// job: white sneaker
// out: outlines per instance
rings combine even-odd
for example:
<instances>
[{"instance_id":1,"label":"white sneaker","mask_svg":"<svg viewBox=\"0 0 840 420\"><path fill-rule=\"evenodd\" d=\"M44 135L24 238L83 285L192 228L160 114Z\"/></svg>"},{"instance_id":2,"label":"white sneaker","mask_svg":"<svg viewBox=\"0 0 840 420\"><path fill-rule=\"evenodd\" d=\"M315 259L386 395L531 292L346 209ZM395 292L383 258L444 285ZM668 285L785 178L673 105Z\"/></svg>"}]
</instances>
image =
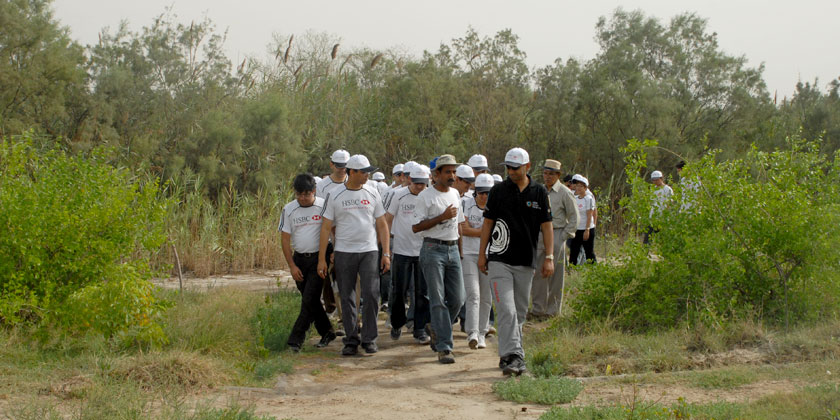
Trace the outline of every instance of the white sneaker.
<instances>
[{"instance_id":1,"label":"white sneaker","mask_svg":"<svg viewBox=\"0 0 840 420\"><path fill-rule=\"evenodd\" d=\"M478 334L474 333L471 333L468 338L468 344L470 348L471 349L475 350L477 348L478 342Z\"/></svg>"},{"instance_id":2,"label":"white sneaker","mask_svg":"<svg viewBox=\"0 0 840 420\"><path fill-rule=\"evenodd\" d=\"M476 347L478 349L482 349L486 348L486 346L485 337L479 334L477 338L477 342Z\"/></svg>"}]
</instances>

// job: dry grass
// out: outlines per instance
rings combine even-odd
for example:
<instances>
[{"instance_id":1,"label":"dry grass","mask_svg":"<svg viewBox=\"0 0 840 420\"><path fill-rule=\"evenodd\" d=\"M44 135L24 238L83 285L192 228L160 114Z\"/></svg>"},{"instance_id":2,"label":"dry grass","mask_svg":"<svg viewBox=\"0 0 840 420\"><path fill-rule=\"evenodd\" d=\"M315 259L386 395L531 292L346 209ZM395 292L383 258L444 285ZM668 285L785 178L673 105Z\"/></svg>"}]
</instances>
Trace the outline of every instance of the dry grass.
<instances>
[{"instance_id":1,"label":"dry grass","mask_svg":"<svg viewBox=\"0 0 840 420\"><path fill-rule=\"evenodd\" d=\"M113 369L107 374L112 378L118 380L129 380L137 384L144 389L154 389L174 387L189 392L202 389L211 389L223 384L229 383L235 375L231 367L227 367L217 359L193 353L178 351L169 351L136 355L118 360Z\"/></svg>"}]
</instances>

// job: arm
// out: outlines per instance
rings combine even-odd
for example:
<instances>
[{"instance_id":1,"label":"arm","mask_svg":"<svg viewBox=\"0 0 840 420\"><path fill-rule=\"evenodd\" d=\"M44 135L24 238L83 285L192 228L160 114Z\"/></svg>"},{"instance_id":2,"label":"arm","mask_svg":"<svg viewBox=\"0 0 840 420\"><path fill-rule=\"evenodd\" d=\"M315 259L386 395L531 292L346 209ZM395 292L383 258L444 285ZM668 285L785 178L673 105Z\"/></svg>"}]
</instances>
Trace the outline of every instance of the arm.
<instances>
[{"instance_id":1,"label":"arm","mask_svg":"<svg viewBox=\"0 0 840 420\"><path fill-rule=\"evenodd\" d=\"M386 213L384 217L385 217L385 220L390 232L392 229L394 217L395 216L390 213Z\"/></svg>"},{"instance_id":2,"label":"arm","mask_svg":"<svg viewBox=\"0 0 840 420\"><path fill-rule=\"evenodd\" d=\"M297 282L303 281L302 273L296 265L293 260L293 254L291 246L291 235L286 232L281 232L281 244L283 253L293 279Z\"/></svg>"},{"instance_id":3,"label":"arm","mask_svg":"<svg viewBox=\"0 0 840 420\"><path fill-rule=\"evenodd\" d=\"M542 223L540 227L543 235L543 239L545 250L553 250L553 227L551 221L547 221ZM550 277L554 271L555 262L551 251L547 251L545 260L543 261L542 270L542 276L546 278Z\"/></svg>"},{"instance_id":4,"label":"arm","mask_svg":"<svg viewBox=\"0 0 840 420\"><path fill-rule=\"evenodd\" d=\"M478 268L482 273L487 274L488 270L486 251L493 228L494 228L495 220L485 217L484 222L481 229L478 264Z\"/></svg>"},{"instance_id":5,"label":"arm","mask_svg":"<svg viewBox=\"0 0 840 420\"><path fill-rule=\"evenodd\" d=\"M586 217L586 223L583 238L584 240L588 240L590 235L590 227L595 216L595 211L594 209L590 209L586 211L587 216Z\"/></svg>"},{"instance_id":6,"label":"arm","mask_svg":"<svg viewBox=\"0 0 840 420\"><path fill-rule=\"evenodd\" d=\"M467 222L460 223L461 230L462 236L476 237L480 237L482 229L480 228L474 228Z\"/></svg>"},{"instance_id":7,"label":"arm","mask_svg":"<svg viewBox=\"0 0 840 420\"><path fill-rule=\"evenodd\" d=\"M325 279L327 274L327 266L325 257L331 232L333 228L332 221L322 216L322 221L320 237L317 272L322 279Z\"/></svg>"},{"instance_id":8,"label":"arm","mask_svg":"<svg viewBox=\"0 0 840 420\"><path fill-rule=\"evenodd\" d=\"M383 273L389 271L390 269L391 258L389 253L390 247L390 234L388 224L386 221L387 213L386 216L381 216L376 219L376 228L382 248L382 256L380 269Z\"/></svg>"},{"instance_id":9,"label":"arm","mask_svg":"<svg viewBox=\"0 0 840 420\"><path fill-rule=\"evenodd\" d=\"M566 226L563 230L564 235L563 238L573 238L575 235L577 227L579 224L580 215L578 214L576 202L570 191L569 193L563 195L563 205L567 222Z\"/></svg>"},{"instance_id":10,"label":"arm","mask_svg":"<svg viewBox=\"0 0 840 420\"><path fill-rule=\"evenodd\" d=\"M445 209L443 213L433 218L424 220L412 226L412 231L416 233L430 229L446 220L453 218L457 216L457 208L451 205Z\"/></svg>"}]
</instances>

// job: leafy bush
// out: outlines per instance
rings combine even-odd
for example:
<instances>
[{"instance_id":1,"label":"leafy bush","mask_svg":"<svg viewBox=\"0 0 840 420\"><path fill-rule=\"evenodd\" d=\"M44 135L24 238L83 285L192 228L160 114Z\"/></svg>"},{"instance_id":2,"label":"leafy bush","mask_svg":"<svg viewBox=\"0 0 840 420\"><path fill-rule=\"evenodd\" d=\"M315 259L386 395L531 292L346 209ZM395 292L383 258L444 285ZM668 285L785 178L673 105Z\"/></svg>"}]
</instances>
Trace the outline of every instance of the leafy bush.
<instances>
[{"instance_id":1,"label":"leafy bush","mask_svg":"<svg viewBox=\"0 0 840 420\"><path fill-rule=\"evenodd\" d=\"M163 221L169 201L159 199L157 182L139 182L129 171L109 166L105 150L96 150L85 156L71 156L56 150L40 152L33 146L32 135L17 137L0 141L0 323L10 325L26 322L59 326L70 332L92 331L111 337L119 334L122 339L150 342L163 340L163 334L155 319L162 305L154 298L148 279L152 276L148 263L149 255L159 249L164 240Z\"/></svg>"},{"instance_id":2,"label":"leafy bush","mask_svg":"<svg viewBox=\"0 0 840 420\"><path fill-rule=\"evenodd\" d=\"M502 398L506 400L513 401L521 403L528 402L543 404L564 404L573 401L583 389L583 385L580 381L563 377L539 378L532 378L525 376L520 378L512 378L494 383L493 388L494 392Z\"/></svg>"},{"instance_id":3,"label":"leafy bush","mask_svg":"<svg viewBox=\"0 0 840 420\"><path fill-rule=\"evenodd\" d=\"M652 247L628 240L621 253L626 256L615 264L603 264L584 268L576 299L571 302L577 320L583 322L605 318L621 328L641 330L672 326L681 322L721 325L732 319L758 317L773 322L806 320L835 315L840 301L840 243L840 161L820 153L820 141L809 141L788 138L788 149L762 153L754 147L743 159L718 162L714 152L685 167L683 180L674 186L675 194L659 211L651 211L655 198L652 187L639 175L645 173L646 150L656 146L656 142L631 140L625 149L628 175L632 193L623 203L630 220L640 227L651 226L659 231L652 235Z\"/></svg>"},{"instance_id":4,"label":"leafy bush","mask_svg":"<svg viewBox=\"0 0 840 420\"><path fill-rule=\"evenodd\" d=\"M268 350L277 351L283 351L287 346L287 342L293 326L300 309L300 299L298 294L288 291L280 291L280 292L266 296L266 303L257 310L257 314L254 320L259 342L263 346Z\"/></svg>"}]
</instances>

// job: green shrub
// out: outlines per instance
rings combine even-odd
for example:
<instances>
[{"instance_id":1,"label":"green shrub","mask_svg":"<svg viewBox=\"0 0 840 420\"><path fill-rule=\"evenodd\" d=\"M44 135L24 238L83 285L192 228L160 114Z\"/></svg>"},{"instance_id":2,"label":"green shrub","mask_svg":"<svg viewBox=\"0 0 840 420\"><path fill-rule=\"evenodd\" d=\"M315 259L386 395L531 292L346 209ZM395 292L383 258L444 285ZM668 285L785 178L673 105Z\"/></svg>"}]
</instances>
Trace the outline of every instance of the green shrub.
<instances>
[{"instance_id":1,"label":"green shrub","mask_svg":"<svg viewBox=\"0 0 840 420\"><path fill-rule=\"evenodd\" d=\"M699 322L719 326L732 320L759 317L772 323L819 319L837 315L840 292L840 161L820 153L820 141L789 140L788 149L765 153L752 148L743 159L718 162L714 152L684 167L685 182L673 183L675 194L660 211L651 211L654 201L653 187L639 174L645 173L646 149L656 146L656 142L631 140L625 152L632 195L623 201L627 216L639 228L651 226L659 231L652 236L652 246L626 241L621 254L627 257L615 263L584 267L575 299L571 302L577 321L608 320L620 328L642 330Z\"/></svg>"},{"instance_id":2,"label":"green shrub","mask_svg":"<svg viewBox=\"0 0 840 420\"><path fill-rule=\"evenodd\" d=\"M286 349L289 336L300 309L300 298L299 294L289 291L280 291L280 292L266 296L266 303L258 309L254 322L258 337L259 343L267 349L273 351L281 351Z\"/></svg>"},{"instance_id":3,"label":"green shrub","mask_svg":"<svg viewBox=\"0 0 840 420\"><path fill-rule=\"evenodd\" d=\"M583 389L583 385L580 381L563 377L539 378L532 378L524 376L519 378L512 378L494 383L493 388L494 392L502 398L506 400L522 403L527 402L542 404L564 404L573 401Z\"/></svg>"},{"instance_id":4,"label":"green shrub","mask_svg":"<svg viewBox=\"0 0 840 420\"><path fill-rule=\"evenodd\" d=\"M31 134L0 141L0 323L10 325L26 322L59 326L70 332L93 331L111 337L118 334L130 341L159 342L165 338L155 320L161 308L147 281L152 275L148 262L150 255L159 249L164 240L163 219L170 202L158 199L157 182L139 182L129 171L111 166L104 150L96 150L85 156L72 156L57 150L39 152L34 148Z\"/></svg>"}]
</instances>

